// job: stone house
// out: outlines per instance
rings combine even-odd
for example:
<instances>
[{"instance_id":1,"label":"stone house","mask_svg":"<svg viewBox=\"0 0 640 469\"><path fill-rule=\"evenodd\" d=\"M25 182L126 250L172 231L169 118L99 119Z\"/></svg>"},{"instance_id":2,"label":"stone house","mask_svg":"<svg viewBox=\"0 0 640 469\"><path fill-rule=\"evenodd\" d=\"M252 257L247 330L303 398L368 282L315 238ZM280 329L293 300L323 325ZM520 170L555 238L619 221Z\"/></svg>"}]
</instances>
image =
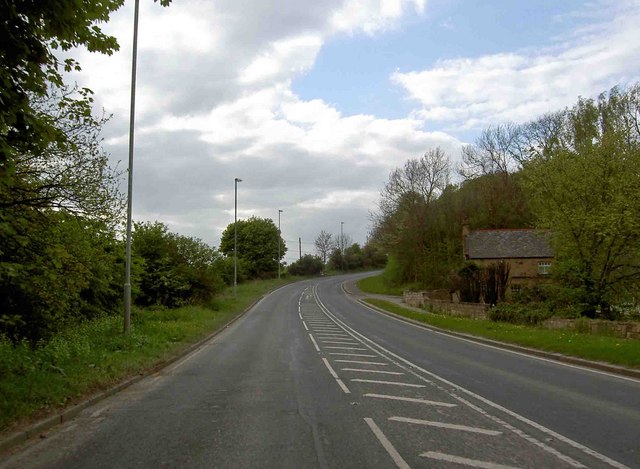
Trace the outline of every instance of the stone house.
<instances>
[{"instance_id":1,"label":"stone house","mask_svg":"<svg viewBox=\"0 0 640 469\"><path fill-rule=\"evenodd\" d=\"M474 230L470 231L467 224L463 228L463 251L465 260L472 261L481 267L502 262L506 263L509 268L509 278L507 295L520 291L523 286L531 287L537 284L549 282L549 275L555 254L549 242L549 232L535 229L512 229Z\"/></svg>"}]
</instances>

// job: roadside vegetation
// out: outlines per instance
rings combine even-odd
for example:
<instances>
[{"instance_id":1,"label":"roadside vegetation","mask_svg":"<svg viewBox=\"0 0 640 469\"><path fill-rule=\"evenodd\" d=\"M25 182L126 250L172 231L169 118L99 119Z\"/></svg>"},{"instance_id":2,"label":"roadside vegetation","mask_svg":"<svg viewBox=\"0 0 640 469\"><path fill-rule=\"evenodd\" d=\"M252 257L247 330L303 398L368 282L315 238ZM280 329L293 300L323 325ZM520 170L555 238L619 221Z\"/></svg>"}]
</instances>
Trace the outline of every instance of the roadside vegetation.
<instances>
[{"instance_id":1,"label":"roadside vegetation","mask_svg":"<svg viewBox=\"0 0 640 469\"><path fill-rule=\"evenodd\" d=\"M395 286L386 279L384 275L377 275L375 276L367 277L360 280L357 283L358 288L365 293L400 296L403 294L404 288L401 286Z\"/></svg>"},{"instance_id":2,"label":"roadside vegetation","mask_svg":"<svg viewBox=\"0 0 640 469\"><path fill-rule=\"evenodd\" d=\"M605 335L595 335L566 330L551 330L525 325L457 317L424 312L417 312L387 301L376 299L365 299L367 303L398 315L443 329L518 345L590 360L600 361L622 366L640 368L640 340L618 338Z\"/></svg>"},{"instance_id":3,"label":"roadside vegetation","mask_svg":"<svg viewBox=\"0 0 640 469\"><path fill-rule=\"evenodd\" d=\"M123 380L148 370L179 353L190 345L218 330L243 311L258 298L272 289L290 282L295 278L245 282L238 286L236 299L229 288L206 305L169 308L159 306L133 309L131 334L122 334L123 323L122 316L111 315L74 325L58 332L46 341L34 346L27 341L13 343L6 338L0 339L0 432L7 431L19 424L51 413L79 401L87 395L107 388Z\"/></svg>"}]
</instances>

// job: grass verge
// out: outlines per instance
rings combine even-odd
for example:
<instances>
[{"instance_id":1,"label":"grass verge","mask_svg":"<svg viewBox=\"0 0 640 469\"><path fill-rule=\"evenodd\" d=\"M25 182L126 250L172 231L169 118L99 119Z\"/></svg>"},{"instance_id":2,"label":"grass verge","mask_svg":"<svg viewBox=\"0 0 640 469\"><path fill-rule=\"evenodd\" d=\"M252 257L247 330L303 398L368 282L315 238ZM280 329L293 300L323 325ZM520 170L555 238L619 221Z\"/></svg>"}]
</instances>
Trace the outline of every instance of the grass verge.
<instances>
[{"instance_id":1,"label":"grass verge","mask_svg":"<svg viewBox=\"0 0 640 469\"><path fill-rule=\"evenodd\" d=\"M373 299L365 299L367 303L396 314L444 329L537 349L592 360L606 362L617 365L635 368L640 368L640 340L619 338L586 334L573 331L561 330L552 330L535 327L485 320L479 320L427 313L420 313L383 300Z\"/></svg>"},{"instance_id":2,"label":"grass verge","mask_svg":"<svg viewBox=\"0 0 640 469\"><path fill-rule=\"evenodd\" d=\"M367 277L360 280L357 283L358 288L362 291L367 293L400 296L403 294L403 287L394 287L387 285L382 274L377 276Z\"/></svg>"},{"instance_id":3,"label":"grass verge","mask_svg":"<svg viewBox=\"0 0 640 469\"><path fill-rule=\"evenodd\" d=\"M192 344L214 332L243 311L255 300L270 290L294 280L290 279L249 282L238 285L238 296L234 299L230 290L216 298L209 308L190 306L174 309L135 309L132 313L132 326L130 335L122 334L122 318L118 316L105 317L79 325L59 334L43 345L33 348L25 343L15 345L0 336L0 433L13 430L20 425L57 411L89 394L106 389L118 382L145 371L178 354Z\"/></svg>"}]
</instances>

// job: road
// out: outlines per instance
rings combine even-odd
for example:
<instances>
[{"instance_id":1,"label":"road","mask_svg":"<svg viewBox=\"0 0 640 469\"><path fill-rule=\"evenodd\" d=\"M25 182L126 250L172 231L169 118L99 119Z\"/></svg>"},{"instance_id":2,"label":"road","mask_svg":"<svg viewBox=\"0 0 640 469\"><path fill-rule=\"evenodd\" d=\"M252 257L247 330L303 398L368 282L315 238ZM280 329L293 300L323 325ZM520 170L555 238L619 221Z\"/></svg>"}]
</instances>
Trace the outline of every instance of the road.
<instances>
[{"instance_id":1,"label":"road","mask_svg":"<svg viewBox=\"0 0 640 469\"><path fill-rule=\"evenodd\" d=\"M63 468L185 467L271 468L458 467L503 468L640 467L640 382L472 343L400 321L361 305L342 290L346 276L306 281L283 287L262 300L251 311L186 358L84 411L79 417L30 442L0 462L0 468L46 467Z\"/></svg>"}]
</instances>

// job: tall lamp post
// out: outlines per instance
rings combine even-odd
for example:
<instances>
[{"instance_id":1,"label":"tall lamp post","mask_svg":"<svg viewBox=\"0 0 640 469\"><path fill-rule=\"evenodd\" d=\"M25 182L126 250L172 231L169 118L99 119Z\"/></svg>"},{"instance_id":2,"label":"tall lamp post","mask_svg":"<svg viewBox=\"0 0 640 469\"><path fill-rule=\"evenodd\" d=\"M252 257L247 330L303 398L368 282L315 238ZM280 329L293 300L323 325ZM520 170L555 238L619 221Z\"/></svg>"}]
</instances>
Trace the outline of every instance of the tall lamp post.
<instances>
[{"instance_id":1,"label":"tall lamp post","mask_svg":"<svg viewBox=\"0 0 640 469\"><path fill-rule=\"evenodd\" d=\"M138 28L139 8L139 0L135 0L134 9L134 24L133 41L132 64L131 87L130 121L129 138L128 171L127 217L126 230L125 278L124 287L124 334L130 333L131 300L131 243L132 221L132 196L133 174L134 127L137 61Z\"/></svg>"},{"instance_id":2,"label":"tall lamp post","mask_svg":"<svg viewBox=\"0 0 640 469\"><path fill-rule=\"evenodd\" d=\"M234 180L234 280L233 287L234 297L237 297L237 187L239 182L242 182L242 179L236 178Z\"/></svg>"},{"instance_id":3,"label":"tall lamp post","mask_svg":"<svg viewBox=\"0 0 640 469\"><path fill-rule=\"evenodd\" d=\"M343 272L344 270L344 244L343 227L344 223L345 222L341 221L341 230L340 243L341 257L341 261Z\"/></svg>"},{"instance_id":4,"label":"tall lamp post","mask_svg":"<svg viewBox=\"0 0 640 469\"><path fill-rule=\"evenodd\" d=\"M278 211L278 260L277 258L278 266L278 279L282 278L281 277L280 261L281 255L281 227L280 229L281 223L281 213L284 211L280 209Z\"/></svg>"}]
</instances>

